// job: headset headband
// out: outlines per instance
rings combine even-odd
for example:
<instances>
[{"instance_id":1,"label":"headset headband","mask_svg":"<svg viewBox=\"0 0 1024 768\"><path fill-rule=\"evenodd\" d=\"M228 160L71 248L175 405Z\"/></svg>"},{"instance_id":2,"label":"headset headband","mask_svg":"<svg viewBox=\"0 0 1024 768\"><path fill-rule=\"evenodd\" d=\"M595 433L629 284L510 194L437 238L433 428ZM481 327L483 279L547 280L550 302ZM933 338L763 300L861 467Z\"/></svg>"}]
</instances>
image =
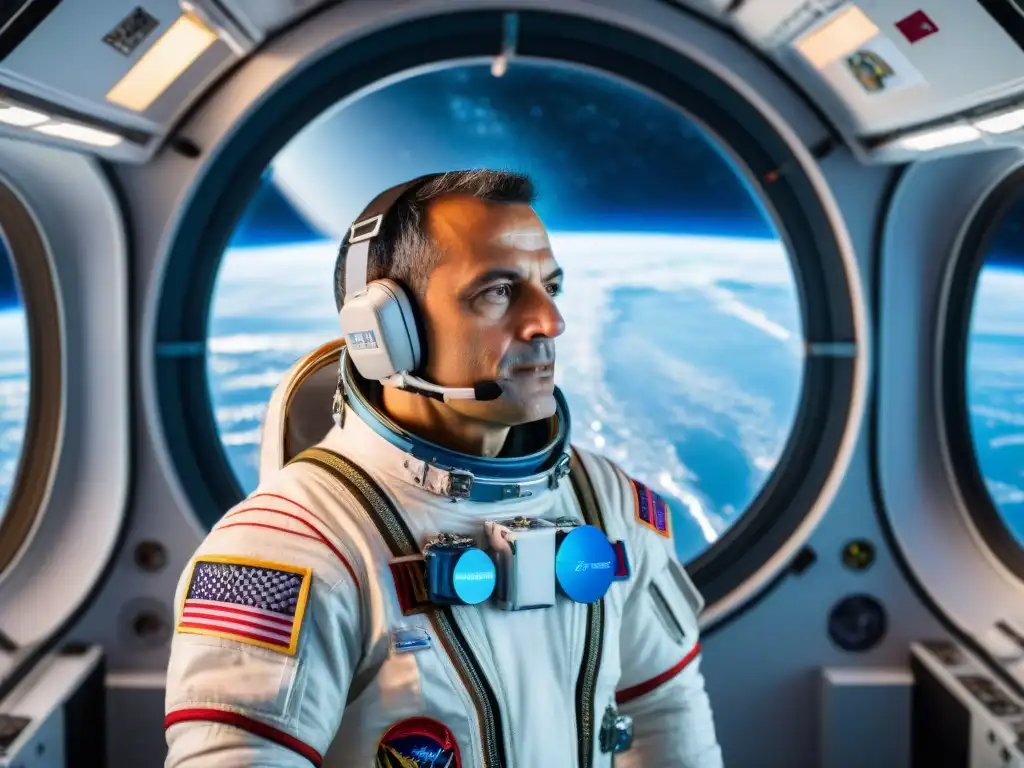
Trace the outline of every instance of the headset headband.
<instances>
[{"instance_id":1,"label":"headset headband","mask_svg":"<svg viewBox=\"0 0 1024 768\"><path fill-rule=\"evenodd\" d=\"M371 242L381 231L384 221L391 209L404 194L443 174L434 173L425 175L387 189L374 198L350 227L347 239L348 246L345 269L345 293L342 304L365 291L367 287L369 247Z\"/></svg>"}]
</instances>

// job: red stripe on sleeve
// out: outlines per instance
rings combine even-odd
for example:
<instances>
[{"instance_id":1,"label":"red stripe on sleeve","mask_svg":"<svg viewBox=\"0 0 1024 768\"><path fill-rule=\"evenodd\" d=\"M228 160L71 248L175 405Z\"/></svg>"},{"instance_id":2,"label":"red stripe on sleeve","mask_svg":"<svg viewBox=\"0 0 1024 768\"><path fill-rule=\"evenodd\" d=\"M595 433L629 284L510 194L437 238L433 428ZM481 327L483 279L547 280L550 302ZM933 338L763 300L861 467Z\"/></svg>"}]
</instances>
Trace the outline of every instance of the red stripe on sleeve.
<instances>
[{"instance_id":1,"label":"red stripe on sleeve","mask_svg":"<svg viewBox=\"0 0 1024 768\"><path fill-rule=\"evenodd\" d=\"M677 664L654 678L630 687L616 693L616 704L622 704L640 697L654 690L670 680L684 670L700 652L700 646L698 642L691 651Z\"/></svg>"},{"instance_id":2,"label":"red stripe on sleeve","mask_svg":"<svg viewBox=\"0 0 1024 768\"><path fill-rule=\"evenodd\" d=\"M166 715L164 722L165 730L176 724L188 722L204 721L230 725L289 749L306 758L317 768L322 765L322 756L310 746L283 731L248 717L236 713L210 708L188 708L174 711Z\"/></svg>"}]
</instances>

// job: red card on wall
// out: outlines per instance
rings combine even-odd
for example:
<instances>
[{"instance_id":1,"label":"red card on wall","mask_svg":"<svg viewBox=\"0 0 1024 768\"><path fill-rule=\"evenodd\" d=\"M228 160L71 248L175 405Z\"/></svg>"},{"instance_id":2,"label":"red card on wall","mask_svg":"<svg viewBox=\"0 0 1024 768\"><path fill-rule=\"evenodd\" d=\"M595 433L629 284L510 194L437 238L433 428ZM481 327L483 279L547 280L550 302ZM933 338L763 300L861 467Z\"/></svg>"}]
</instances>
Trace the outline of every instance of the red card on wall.
<instances>
[{"instance_id":1,"label":"red card on wall","mask_svg":"<svg viewBox=\"0 0 1024 768\"><path fill-rule=\"evenodd\" d=\"M919 10L896 22L895 26L904 36L910 43L914 43L931 35L939 31L937 25L921 10Z\"/></svg>"}]
</instances>

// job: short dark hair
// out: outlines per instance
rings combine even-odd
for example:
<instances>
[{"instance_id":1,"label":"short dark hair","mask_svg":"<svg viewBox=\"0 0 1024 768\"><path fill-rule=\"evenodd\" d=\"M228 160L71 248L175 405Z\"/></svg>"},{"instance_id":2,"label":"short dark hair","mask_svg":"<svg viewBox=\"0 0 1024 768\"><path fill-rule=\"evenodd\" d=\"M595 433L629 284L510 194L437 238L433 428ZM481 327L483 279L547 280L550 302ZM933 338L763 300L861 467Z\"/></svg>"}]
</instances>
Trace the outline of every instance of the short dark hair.
<instances>
[{"instance_id":1,"label":"short dark hair","mask_svg":"<svg viewBox=\"0 0 1024 768\"><path fill-rule=\"evenodd\" d=\"M393 280L422 298L428 278L442 254L430 237L426 224L426 213L431 203L448 195L468 195L488 202L533 204L536 196L534 184L526 174L501 170L475 169L442 173L404 194L393 206L379 234L371 243L368 255L367 282L384 278ZM334 273L335 303L340 308L345 296L345 262L348 248L347 238L339 250Z\"/></svg>"}]
</instances>

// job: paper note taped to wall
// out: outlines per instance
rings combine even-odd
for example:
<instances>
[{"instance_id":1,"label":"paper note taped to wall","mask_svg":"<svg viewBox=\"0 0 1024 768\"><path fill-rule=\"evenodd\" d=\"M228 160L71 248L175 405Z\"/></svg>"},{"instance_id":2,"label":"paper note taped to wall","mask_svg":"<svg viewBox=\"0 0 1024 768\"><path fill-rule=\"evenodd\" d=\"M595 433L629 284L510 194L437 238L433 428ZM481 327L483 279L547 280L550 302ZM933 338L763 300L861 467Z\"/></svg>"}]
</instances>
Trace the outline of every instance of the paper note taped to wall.
<instances>
[{"instance_id":1,"label":"paper note taped to wall","mask_svg":"<svg viewBox=\"0 0 1024 768\"><path fill-rule=\"evenodd\" d=\"M845 66L867 94L889 93L925 83L924 77L910 62L892 40L882 35L877 35L854 50L845 57Z\"/></svg>"}]
</instances>

